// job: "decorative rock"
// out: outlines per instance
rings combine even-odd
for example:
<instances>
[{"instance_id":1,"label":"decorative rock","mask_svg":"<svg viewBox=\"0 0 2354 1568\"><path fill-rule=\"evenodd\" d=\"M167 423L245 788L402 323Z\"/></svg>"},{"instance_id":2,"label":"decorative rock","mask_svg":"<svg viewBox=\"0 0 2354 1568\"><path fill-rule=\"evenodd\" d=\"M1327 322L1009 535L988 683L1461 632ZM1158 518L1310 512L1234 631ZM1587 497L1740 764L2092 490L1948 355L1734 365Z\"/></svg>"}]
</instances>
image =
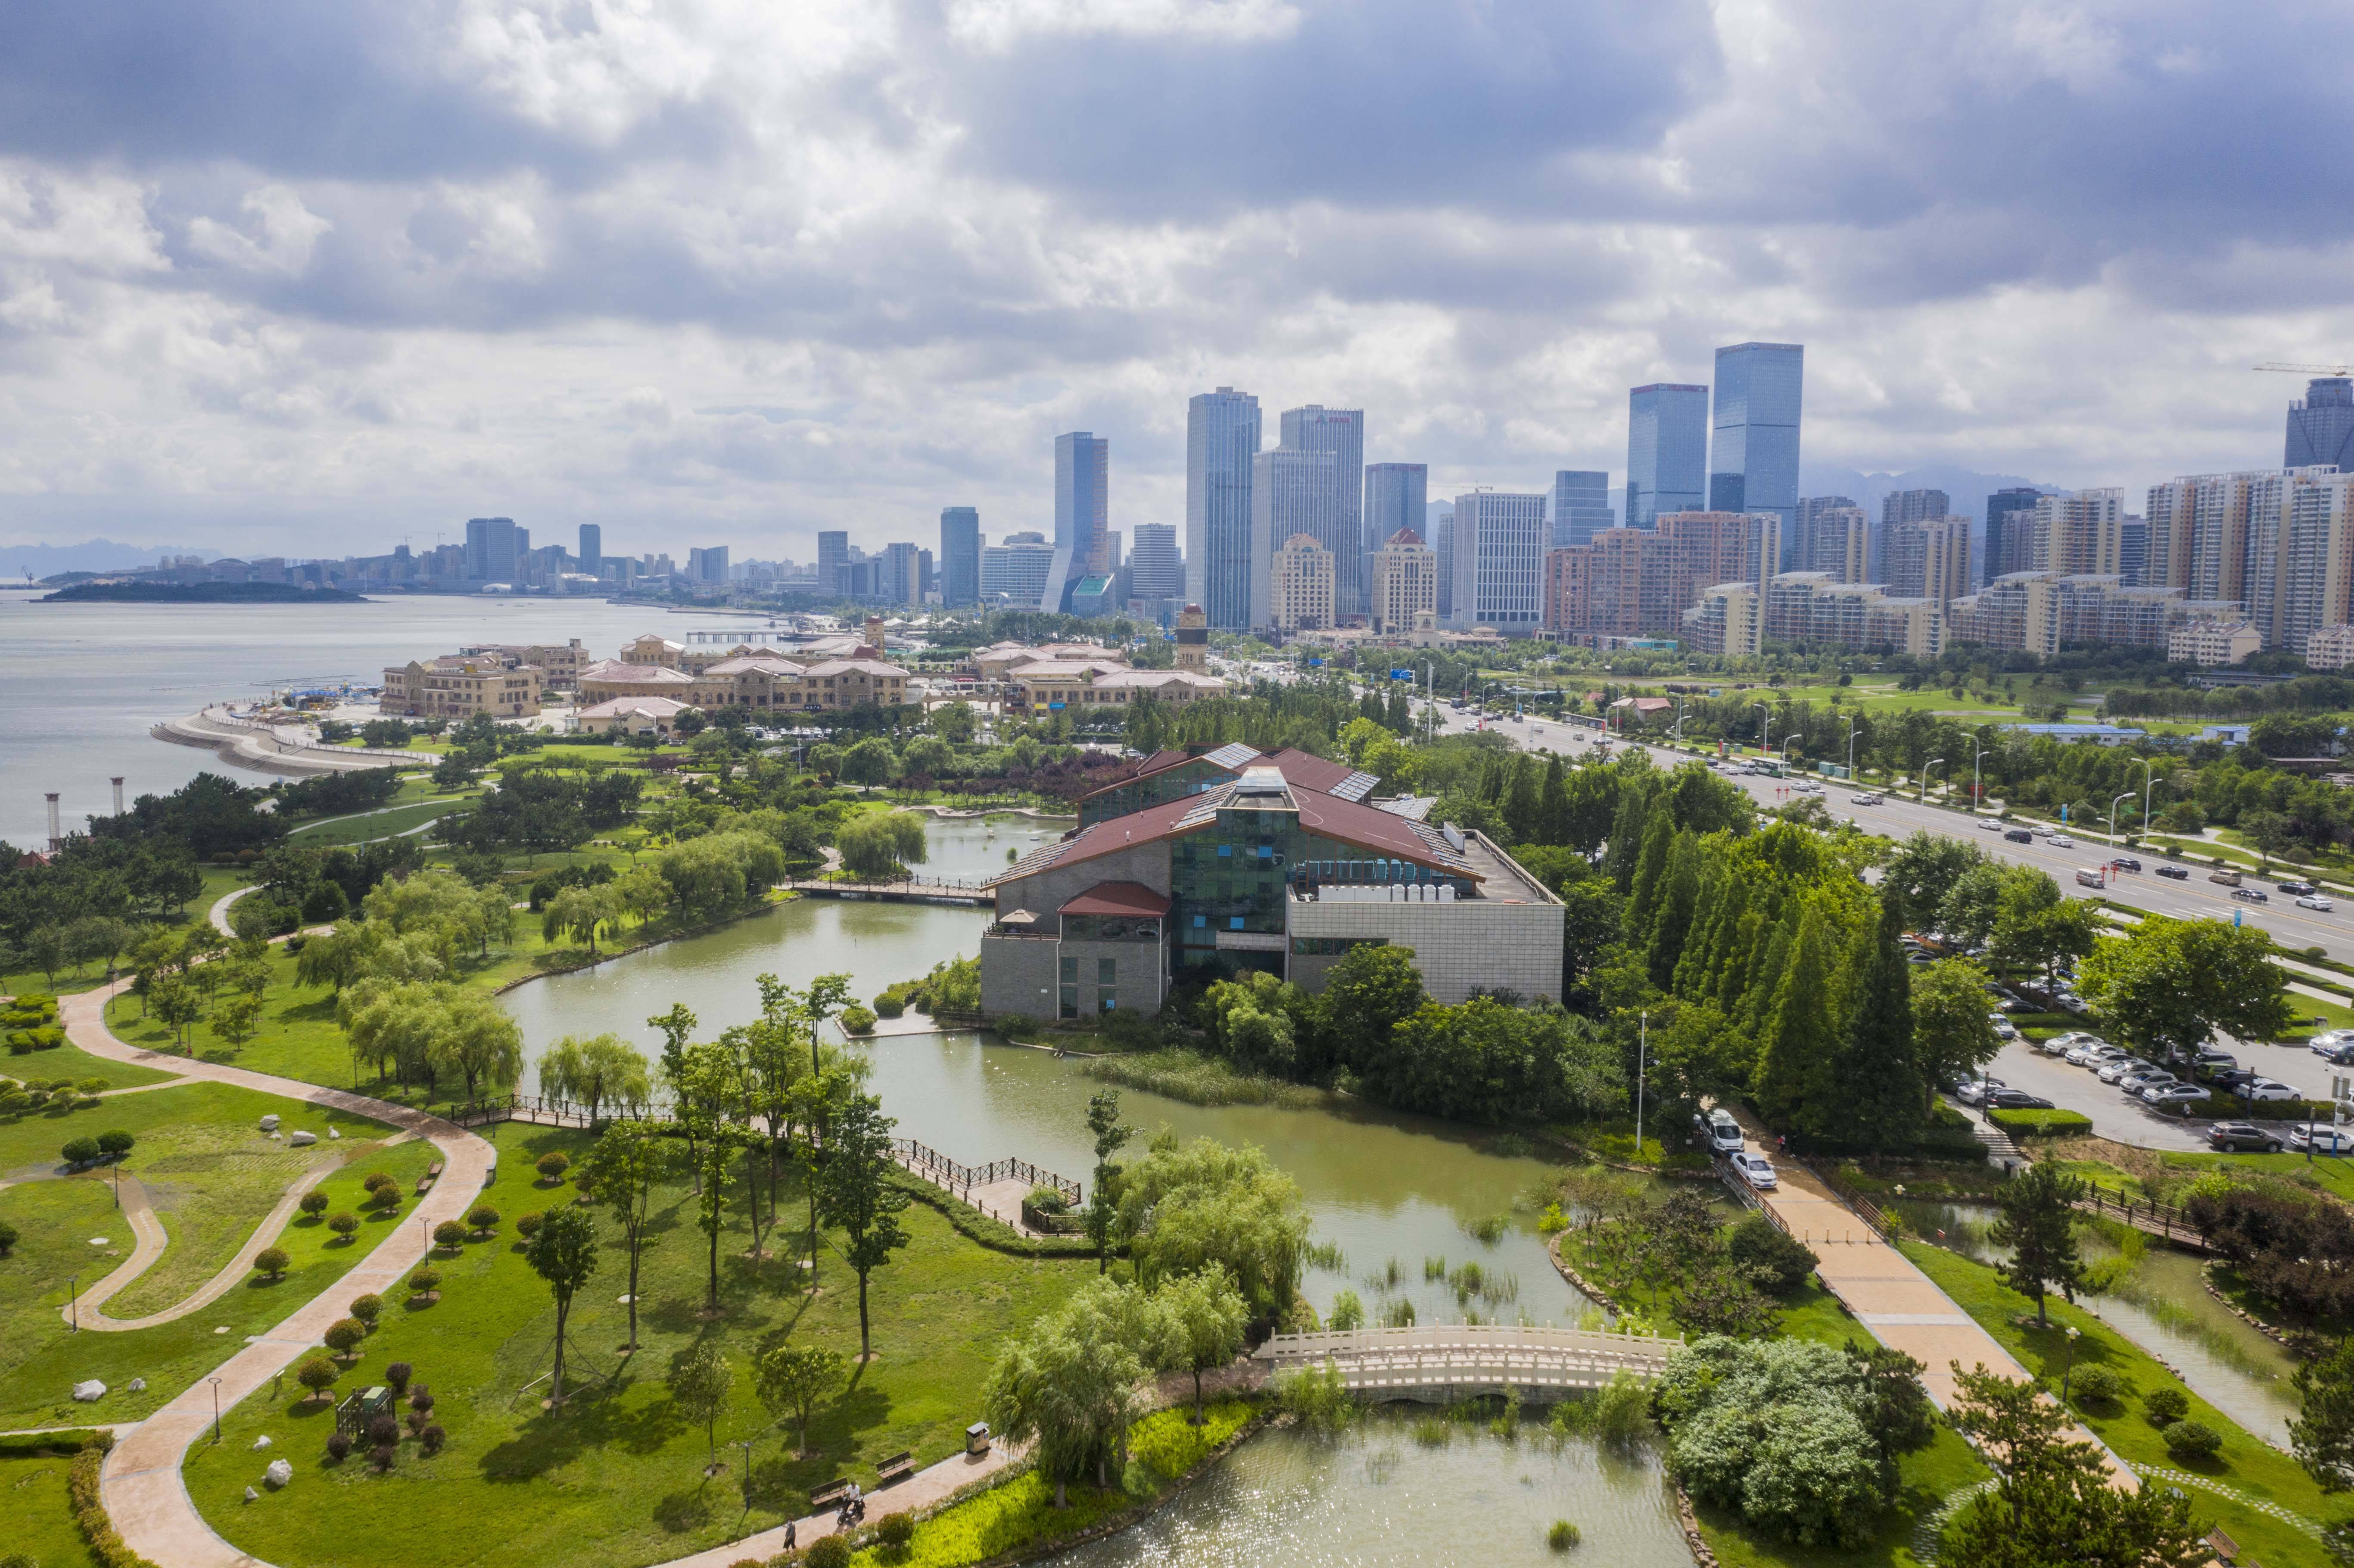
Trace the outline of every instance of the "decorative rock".
<instances>
[{"instance_id":1,"label":"decorative rock","mask_svg":"<svg viewBox=\"0 0 2354 1568\"><path fill-rule=\"evenodd\" d=\"M317 1139L314 1134L305 1131L298 1131L293 1133L289 1140L291 1147L305 1147L315 1143Z\"/></svg>"},{"instance_id":2,"label":"decorative rock","mask_svg":"<svg viewBox=\"0 0 2354 1568\"><path fill-rule=\"evenodd\" d=\"M330 1127L327 1137L332 1140L339 1140L341 1136L340 1131Z\"/></svg>"},{"instance_id":3,"label":"decorative rock","mask_svg":"<svg viewBox=\"0 0 2354 1568\"><path fill-rule=\"evenodd\" d=\"M107 1386L101 1382L94 1379L77 1383L72 1389L72 1397L76 1402L95 1403L107 1393Z\"/></svg>"},{"instance_id":4,"label":"decorative rock","mask_svg":"<svg viewBox=\"0 0 2354 1568\"><path fill-rule=\"evenodd\" d=\"M260 1119L260 1128L265 1132L276 1132L281 1124L281 1117L274 1113L262 1116Z\"/></svg>"},{"instance_id":5,"label":"decorative rock","mask_svg":"<svg viewBox=\"0 0 2354 1568\"><path fill-rule=\"evenodd\" d=\"M249 1486L244 1489L243 1497L245 1501L249 1503L259 1499L260 1494L253 1487Z\"/></svg>"},{"instance_id":6,"label":"decorative rock","mask_svg":"<svg viewBox=\"0 0 2354 1568\"><path fill-rule=\"evenodd\" d=\"M284 1487L292 1481L293 1472L291 1462L283 1458L271 1461L265 1472L265 1482L274 1489Z\"/></svg>"},{"instance_id":7,"label":"decorative rock","mask_svg":"<svg viewBox=\"0 0 2354 1568\"><path fill-rule=\"evenodd\" d=\"M275 1131L271 1131L269 1135L270 1139L275 1141L281 1139L281 1135Z\"/></svg>"},{"instance_id":8,"label":"decorative rock","mask_svg":"<svg viewBox=\"0 0 2354 1568\"><path fill-rule=\"evenodd\" d=\"M268 1435L260 1435L255 1441L251 1447L256 1451L265 1450L271 1446L272 1440Z\"/></svg>"},{"instance_id":9,"label":"decorative rock","mask_svg":"<svg viewBox=\"0 0 2354 1568\"><path fill-rule=\"evenodd\" d=\"M144 1392L147 1387L146 1380L142 1377L135 1377L126 1385L128 1391L133 1393Z\"/></svg>"},{"instance_id":10,"label":"decorative rock","mask_svg":"<svg viewBox=\"0 0 2354 1568\"><path fill-rule=\"evenodd\" d=\"M101 1235L89 1238L89 1245L95 1246L105 1246L110 1245L110 1238Z\"/></svg>"},{"instance_id":11,"label":"decorative rock","mask_svg":"<svg viewBox=\"0 0 2354 1568\"><path fill-rule=\"evenodd\" d=\"M217 1335L228 1334L230 1331L228 1326L224 1325L216 1327L213 1331Z\"/></svg>"}]
</instances>

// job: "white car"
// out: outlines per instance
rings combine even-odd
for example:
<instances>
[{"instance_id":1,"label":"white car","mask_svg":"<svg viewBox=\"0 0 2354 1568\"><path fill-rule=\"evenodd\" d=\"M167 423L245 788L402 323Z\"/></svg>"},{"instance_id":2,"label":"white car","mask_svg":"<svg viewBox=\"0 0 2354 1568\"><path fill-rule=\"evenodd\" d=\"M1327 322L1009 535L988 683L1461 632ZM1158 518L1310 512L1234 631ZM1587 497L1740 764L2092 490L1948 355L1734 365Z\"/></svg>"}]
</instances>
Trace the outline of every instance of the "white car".
<instances>
[{"instance_id":1,"label":"white car","mask_svg":"<svg viewBox=\"0 0 2354 1568\"><path fill-rule=\"evenodd\" d=\"M1977 823L1981 831L1999 832L2003 831L2003 823L1999 818L1981 817Z\"/></svg>"},{"instance_id":2,"label":"white car","mask_svg":"<svg viewBox=\"0 0 2354 1568\"><path fill-rule=\"evenodd\" d=\"M2095 1075L2100 1081L2109 1084L2117 1084L2133 1073L2146 1069L2148 1065L2131 1055L2126 1054L2097 1069Z\"/></svg>"},{"instance_id":3,"label":"white car","mask_svg":"<svg viewBox=\"0 0 2354 1568\"><path fill-rule=\"evenodd\" d=\"M2317 894L2309 894L2296 897L2295 901L2296 906L2323 912L2334 912L2334 903L2328 897Z\"/></svg>"},{"instance_id":4,"label":"white car","mask_svg":"<svg viewBox=\"0 0 2354 1568\"><path fill-rule=\"evenodd\" d=\"M2049 840L2050 847L2065 848L2074 847L2075 841L2065 833L2055 833Z\"/></svg>"},{"instance_id":5,"label":"white car","mask_svg":"<svg viewBox=\"0 0 2354 1568\"><path fill-rule=\"evenodd\" d=\"M2070 1049L2063 1056L2066 1061L2079 1066L2087 1066L2108 1060L2123 1053L2106 1042L2095 1038L2083 1043Z\"/></svg>"},{"instance_id":6,"label":"white car","mask_svg":"<svg viewBox=\"0 0 2354 1568\"><path fill-rule=\"evenodd\" d=\"M1965 1079L1955 1088L1955 1097L1966 1104L1975 1106L1981 1104L1988 1094L2006 1086L2003 1081L1996 1078Z\"/></svg>"},{"instance_id":7,"label":"white car","mask_svg":"<svg viewBox=\"0 0 2354 1568\"><path fill-rule=\"evenodd\" d=\"M1761 1192L1775 1189L1779 1184L1772 1165L1761 1156L1744 1152L1732 1154L1728 1158L1734 1169L1743 1181L1753 1189Z\"/></svg>"},{"instance_id":8,"label":"white car","mask_svg":"<svg viewBox=\"0 0 2354 1568\"><path fill-rule=\"evenodd\" d=\"M2208 1097L2206 1089L2185 1084L2172 1083L2150 1087L2142 1093L2141 1099L2154 1108L2161 1109L2184 1107L2205 1100Z\"/></svg>"},{"instance_id":9,"label":"white car","mask_svg":"<svg viewBox=\"0 0 2354 1568\"><path fill-rule=\"evenodd\" d=\"M2317 1055L2328 1056L2341 1047L2354 1043L2354 1030L2331 1030L2312 1036L2308 1042L2308 1048Z\"/></svg>"},{"instance_id":10,"label":"white car","mask_svg":"<svg viewBox=\"0 0 2354 1568\"><path fill-rule=\"evenodd\" d=\"M1875 806L1882 803L1882 796L1872 793L1860 793L1850 796L1850 803L1862 806Z\"/></svg>"},{"instance_id":11,"label":"white car","mask_svg":"<svg viewBox=\"0 0 2354 1568\"><path fill-rule=\"evenodd\" d=\"M2261 1102L2273 1102L2295 1100L2303 1097L2296 1089L2283 1083L2266 1078L2259 1078L2235 1091L2238 1096L2249 1101Z\"/></svg>"}]
</instances>

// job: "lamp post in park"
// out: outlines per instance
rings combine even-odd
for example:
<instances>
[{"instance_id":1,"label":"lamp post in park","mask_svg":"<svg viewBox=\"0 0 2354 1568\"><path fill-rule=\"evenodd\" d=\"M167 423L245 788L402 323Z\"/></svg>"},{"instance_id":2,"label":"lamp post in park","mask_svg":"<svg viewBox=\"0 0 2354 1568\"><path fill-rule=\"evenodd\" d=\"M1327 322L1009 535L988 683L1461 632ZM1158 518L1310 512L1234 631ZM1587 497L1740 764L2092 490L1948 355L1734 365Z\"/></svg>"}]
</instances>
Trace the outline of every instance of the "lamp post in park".
<instances>
[{"instance_id":1,"label":"lamp post in park","mask_svg":"<svg viewBox=\"0 0 2354 1568\"><path fill-rule=\"evenodd\" d=\"M1932 759L1925 765L1922 770L1920 792L1920 801L1925 805L1928 782L1928 775L1931 769L1945 765L1946 759L1941 758Z\"/></svg>"}]
</instances>

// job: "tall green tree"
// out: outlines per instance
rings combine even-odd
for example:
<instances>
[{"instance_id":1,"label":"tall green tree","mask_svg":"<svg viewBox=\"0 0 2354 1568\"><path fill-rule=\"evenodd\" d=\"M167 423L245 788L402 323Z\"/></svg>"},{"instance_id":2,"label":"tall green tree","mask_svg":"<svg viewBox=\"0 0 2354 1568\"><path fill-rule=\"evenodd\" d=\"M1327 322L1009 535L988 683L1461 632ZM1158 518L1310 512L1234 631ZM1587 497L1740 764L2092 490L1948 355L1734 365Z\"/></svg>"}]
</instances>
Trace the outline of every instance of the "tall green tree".
<instances>
[{"instance_id":1,"label":"tall green tree","mask_svg":"<svg viewBox=\"0 0 2354 1568\"><path fill-rule=\"evenodd\" d=\"M1689 832L1675 834L1659 884L1648 938L1647 963L1652 984L1663 991L1670 989L1692 925L1701 876L1701 850L1698 837Z\"/></svg>"},{"instance_id":2,"label":"tall green tree","mask_svg":"<svg viewBox=\"0 0 2354 1568\"><path fill-rule=\"evenodd\" d=\"M2288 1423L2294 1453L2302 1466L2325 1492L2338 1493L2354 1486L2354 1340L2342 1340L2326 1356L2301 1363L2295 1372L2294 1383L2302 1403L2299 1415Z\"/></svg>"},{"instance_id":3,"label":"tall green tree","mask_svg":"<svg viewBox=\"0 0 2354 1568\"><path fill-rule=\"evenodd\" d=\"M1326 1058L1362 1072L1370 1046L1377 1050L1396 1025L1411 1016L1427 999L1411 948L1387 944L1353 947L1328 971L1325 989L1315 1000L1316 1032L1323 1038Z\"/></svg>"},{"instance_id":4,"label":"tall green tree","mask_svg":"<svg viewBox=\"0 0 2354 1568\"><path fill-rule=\"evenodd\" d=\"M1925 1094L1935 1086L1958 1081L1976 1073L1995 1058L2002 1045L1988 1015L1985 971L1967 959L1949 959L1914 968L1911 977L1914 1055Z\"/></svg>"},{"instance_id":5,"label":"tall green tree","mask_svg":"<svg viewBox=\"0 0 2354 1568\"><path fill-rule=\"evenodd\" d=\"M1838 1095L1837 1065L1843 1042L1842 1020L1830 1001L1835 976L1831 927L1820 910L1809 903L1800 915L1759 1033L1756 1096L1760 1109L1773 1124L1820 1130Z\"/></svg>"},{"instance_id":6,"label":"tall green tree","mask_svg":"<svg viewBox=\"0 0 2354 1568\"><path fill-rule=\"evenodd\" d=\"M1926 1093L1914 1054L1910 969L1903 948L1903 908L1898 898L1884 895L1877 926L1859 938L1853 962L1845 1046L1838 1068L1839 1096L1820 1107L1820 1121L1843 1139L1880 1151L1909 1142L1926 1107Z\"/></svg>"},{"instance_id":7,"label":"tall green tree","mask_svg":"<svg viewBox=\"0 0 2354 1568\"><path fill-rule=\"evenodd\" d=\"M2084 993L2105 1029L2163 1055L2195 1052L2219 1029L2241 1039L2266 1040L2278 1037L2291 1022L2285 975L2273 961L2272 938L2259 927L2235 927L2219 919L2180 920L2151 915L2126 935L2097 938L2080 974Z\"/></svg>"},{"instance_id":8,"label":"tall green tree","mask_svg":"<svg viewBox=\"0 0 2354 1568\"><path fill-rule=\"evenodd\" d=\"M623 1121L608 1127L584 1160L584 1190L612 1216L620 1229L629 1261L629 1350L636 1350L641 1260L651 1234L655 1192L676 1167L676 1145L648 1123Z\"/></svg>"},{"instance_id":9,"label":"tall green tree","mask_svg":"<svg viewBox=\"0 0 2354 1568\"><path fill-rule=\"evenodd\" d=\"M568 1317L576 1292L596 1274L599 1260L594 1221L585 1210L567 1205L549 1212L525 1247L526 1263L550 1286L557 1311L551 1398L552 1406L560 1408L564 1400L564 1372Z\"/></svg>"},{"instance_id":10,"label":"tall green tree","mask_svg":"<svg viewBox=\"0 0 2354 1568\"><path fill-rule=\"evenodd\" d=\"M851 1095L829 1128L822 1163L819 1166L819 1209L824 1223L843 1232L845 1239L839 1250L857 1275L863 1361L871 1359L869 1276L912 1239L897 1218L909 1201L908 1194L886 1180L891 1162L891 1131L896 1121L881 1114L879 1098L863 1095Z\"/></svg>"},{"instance_id":11,"label":"tall green tree","mask_svg":"<svg viewBox=\"0 0 2354 1568\"><path fill-rule=\"evenodd\" d=\"M1133 1138L1136 1129L1119 1121L1119 1092L1108 1089L1090 1097L1086 1121L1094 1139L1096 1160L1091 1197L1087 1213L1087 1233L1098 1248L1099 1276L1108 1271L1108 1246L1118 1221L1117 1186L1120 1170L1111 1158Z\"/></svg>"},{"instance_id":12,"label":"tall green tree","mask_svg":"<svg viewBox=\"0 0 2354 1568\"><path fill-rule=\"evenodd\" d=\"M2066 897L2051 876L2029 865L2008 867L1999 901L1990 952L2002 962L2041 969L2048 988L2062 959L2081 958L2091 952L2099 927L2091 905Z\"/></svg>"},{"instance_id":13,"label":"tall green tree","mask_svg":"<svg viewBox=\"0 0 2354 1568\"><path fill-rule=\"evenodd\" d=\"M1882 896L1897 904L1902 926L1926 926L1937 919L1952 889L1967 873L1984 863L1984 855L1971 843L1920 829L1908 837L1886 863L1880 885Z\"/></svg>"},{"instance_id":14,"label":"tall green tree","mask_svg":"<svg viewBox=\"0 0 2354 1568\"><path fill-rule=\"evenodd\" d=\"M1995 1245L2010 1250L2011 1259L1996 1266L2007 1284L2035 1299L2039 1325L2047 1325L2047 1291L2057 1287L2072 1303L2085 1276L2074 1228L2073 1204L2084 1197L2087 1186L2083 1180L2062 1173L2052 1161L2037 1161L2016 1173L1997 1191L2000 1214L1988 1232Z\"/></svg>"},{"instance_id":15,"label":"tall green tree","mask_svg":"<svg viewBox=\"0 0 2354 1568\"><path fill-rule=\"evenodd\" d=\"M685 1420L706 1426L707 1475L716 1470L716 1423L726 1411L735 1383L735 1371L716 1340L705 1340L689 1347L676 1358L666 1380L672 1400Z\"/></svg>"},{"instance_id":16,"label":"tall green tree","mask_svg":"<svg viewBox=\"0 0 2354 1568\"><path fill-rule=\"evenodd\" d=\"M585 1039L566 1035L540 1057L537 1070L543 1094L587 1106L591 1126L600 1123L602 1110L609 1106L632 1111L650 1102L652 1086L644 1056L617 1035L608 1033Z\"/></svg>"},{"instance_id":17,"label":"tall green tree","mask_svg":"<svg viewBox=\"0 0 2354 1568\"><path fill-rule=\"evenodd\" d=\"M1055 1507L1067 1507L1067 1484L1094 1471L1099 1486L1108 1483L1110 1465L1124 1446L1129 1429L1144 1410L1142 1382L1159 1357L1158 1319L1137 1288L1101 1277L1082 1287L1062 1308L1038 1319L1005 1346L991 1372L984 1397L987 1416L1003 1442L1032 1445L1033 1463L1055 1486Z\"/></svg>"},{"instance_id":18,"label":"tall green tree","mask_svg":"<svg viewBox=\"0 0 2354 1568\"><path fill-rule=\"evenodd\" d=\"M795 1459L809 1458L807 1436L810 1414L818 1401L840 1387L843 1381L843 1357L830 1350L787 1341L764 1353L756 1364L756 1389L764 1404L779 1419L790 1411L797 1419Z\"/></svg>"},{"instance_id":19,"label":"tall green tree","mask_svg":"<svg viewBox=\"0 0 2354 1568\"><path fill-rule=\"evenodd\" d=\"M1152 1304L1163 1319L1172 1364L1193 1375L1195 1401L1193 1425L1204 1425L1203 1373L1233 1359L1242 1346L1248 1318L1248 1307L1222 1266L1215 1265L1170 1282L1153 1294Z\"/></svg>"}]
</instances>

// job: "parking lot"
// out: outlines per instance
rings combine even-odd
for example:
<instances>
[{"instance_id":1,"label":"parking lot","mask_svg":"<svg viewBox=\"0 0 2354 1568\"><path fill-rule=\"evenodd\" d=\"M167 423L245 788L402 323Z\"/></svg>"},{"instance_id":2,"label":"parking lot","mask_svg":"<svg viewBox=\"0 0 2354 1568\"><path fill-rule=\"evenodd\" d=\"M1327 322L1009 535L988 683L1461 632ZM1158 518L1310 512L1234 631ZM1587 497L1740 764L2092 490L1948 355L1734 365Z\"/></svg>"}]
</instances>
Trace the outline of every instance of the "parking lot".
<instances>
[{"instance_id":1,"label":"parking lot","mask_svg":"<svg viewBox=\"0 0 2354 1568\"><path fill-rule=\"evenodd\" d=\"M2056 1107L2089 1116L2094 1134L2124 1143L2161 1150L2195 1150L2206 1149L2207 1120L2194 1118L2187 1121L2178 1113L2158 1113L2126 1097L2120 1090L2099 1080L2092 1071L2041 1053L2023 1041L2008 1042L1988 1071L2010 1087L2049 1100ZM2302 1046L2223 1043L2241 1065L2306 1092L2327 1092L2335 1069Z\"/></svg>"}]
</instances>

